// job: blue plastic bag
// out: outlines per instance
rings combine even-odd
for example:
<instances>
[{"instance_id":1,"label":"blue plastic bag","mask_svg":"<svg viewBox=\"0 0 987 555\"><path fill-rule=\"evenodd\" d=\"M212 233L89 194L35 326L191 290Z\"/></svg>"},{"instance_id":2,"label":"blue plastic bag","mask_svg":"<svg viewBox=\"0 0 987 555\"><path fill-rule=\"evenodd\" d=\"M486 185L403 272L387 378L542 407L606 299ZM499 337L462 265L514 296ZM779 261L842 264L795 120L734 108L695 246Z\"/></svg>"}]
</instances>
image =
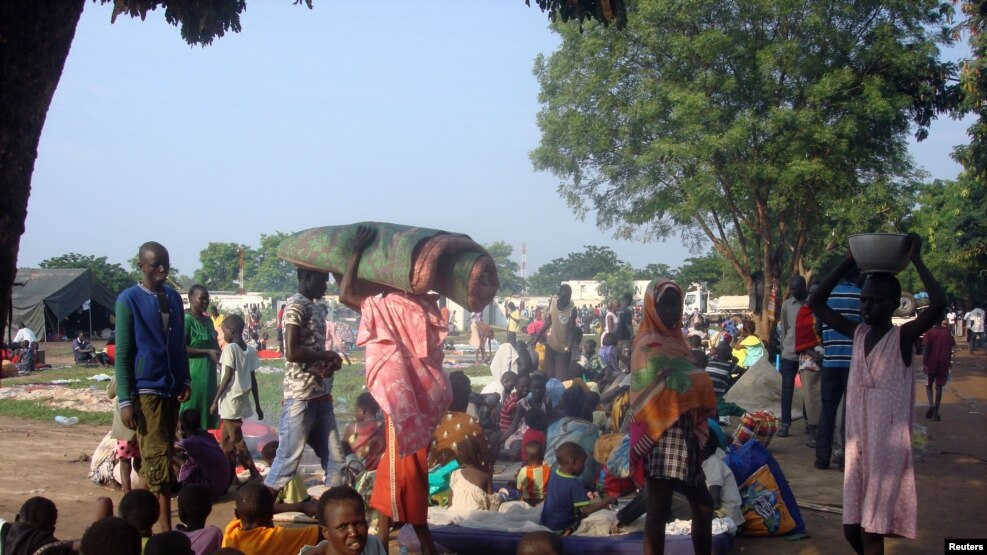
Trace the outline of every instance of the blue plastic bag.
<instances>
[{"instance_id":1,"label":"blue plastic bag","mask_svg":"<svg viewBox=\"0 0 987 555\"><path fill-rule=\"evenodd\" d=\"M739 486L763 466L767 466L777 484L778 492L796 525L789 533L801 533L805 531L805 523L800 513L796 499L777 461L765 447L755 439L751 439L738 448L734 449L726 458L726 462L732 471Z\"/></svg>"}]
</instances>

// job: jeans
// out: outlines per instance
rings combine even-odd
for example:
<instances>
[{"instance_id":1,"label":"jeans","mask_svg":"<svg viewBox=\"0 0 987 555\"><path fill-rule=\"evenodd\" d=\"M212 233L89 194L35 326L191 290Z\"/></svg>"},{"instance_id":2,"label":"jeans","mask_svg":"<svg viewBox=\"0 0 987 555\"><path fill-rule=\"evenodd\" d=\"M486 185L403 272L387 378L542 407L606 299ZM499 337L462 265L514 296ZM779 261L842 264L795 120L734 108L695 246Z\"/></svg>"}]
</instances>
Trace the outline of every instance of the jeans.
<instances>
[{"instance_id":1,"label":"jeans","mask_svg":"<svg viewBox=\"0 0 987 555\"><path fill-rule=\"evenodd\" d=\"M971 331L969 335L969 350L970 354L974 354L977 344L983 342L984 332L975 332Z\"/></svg>"},{"instance_id":2,"label":"jeans","mask_svg":"<svg viewBox=\"0 0 987 555\"><path fill-rule=\"evenodd\" d=\"M780 362L780 371L782 379L781 402L781 421L782 425L789 426L791 422L791 415L795 384L795 378L798 373L799 362L796 360L789 360L782 358Z\"/></svg>"},{"instance_id":3,"label":"jeans","mask_svg":"<svg viewBox=\"0 0 987 555\"><path fill-rule=\"evenodd\" d=\"M849 367L827 367L823 366L820 370L821 376L821 391L822 409L820 413L816 439L816 459L821 462L829 462L832 455L832 445L840 402L845 393L848 381Z\"/></svg>"},{"instance_id":4,"label":"jeans","mask_svg":"<svg viewBox=\"0 0 987 555\"><path fill-rule=\"evenodd\" d=\"M345 461L338 431L332 402L327 399L309 400L285 399L281 413L279 428L279 446L264 485L279 490L286 486L297 470L306 443L313 449L325 473L325 484L330 487L342 484L342 470Z\"/></svg>"}]
</instances>

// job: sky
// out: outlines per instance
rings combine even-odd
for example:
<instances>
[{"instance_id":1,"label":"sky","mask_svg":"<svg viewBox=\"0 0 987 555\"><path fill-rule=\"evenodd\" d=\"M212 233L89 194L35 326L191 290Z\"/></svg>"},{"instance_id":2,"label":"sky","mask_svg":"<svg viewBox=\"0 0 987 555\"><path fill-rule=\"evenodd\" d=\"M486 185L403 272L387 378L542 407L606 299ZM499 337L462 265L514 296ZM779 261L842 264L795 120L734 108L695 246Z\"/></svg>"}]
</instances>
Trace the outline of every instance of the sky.
<instances>
[{"instance_id":1,"label":"sky","mask_svg":"<svg viewBox=\"0 0 987 555\"><path fill-rule=\"evenodd\" d=\"M662 243L618 240L596 226L592 213L582 222L558 195L556 177L534 170L527 154L539 144L537 82L531 72L536 55L555 51L560 40L548 30L547 15L521 1L441 0L346 2L316 0L314 9L271 0L248 2L240 33L230 33L206 47L189 47L158 9L143 22L122 16L110 24L111 4L87 3L44 127L34 173L25 234L21 238L18 267L28 267L68 252L105 257L126 267L142 242L155 239L170 250L172 265L187 276L199 267L198 254L210 242L232 242L258 246L260 235L371 220L423 226L468 234L482 244L501 241L512 244L518 264L522 242L527 244L527 272L587 245L605 245L636 267L662 262L674 268L695 254L675 238ZM943 118L934 125L929 139L910 147L917 164L935 178L954 179L960 168L948 157L954 145L967 142L966 123ZM962 46L946 56L962 56Z\"/></svg>"}]
</instances>

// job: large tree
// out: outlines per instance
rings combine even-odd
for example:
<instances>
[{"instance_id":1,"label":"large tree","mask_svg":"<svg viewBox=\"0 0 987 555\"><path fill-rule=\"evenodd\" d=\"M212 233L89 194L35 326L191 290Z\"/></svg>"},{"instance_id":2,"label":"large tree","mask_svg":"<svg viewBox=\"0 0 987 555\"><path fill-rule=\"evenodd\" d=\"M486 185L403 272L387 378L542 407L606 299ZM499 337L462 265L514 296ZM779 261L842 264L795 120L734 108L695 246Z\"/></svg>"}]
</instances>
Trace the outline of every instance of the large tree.
<instances>
[{"instance_id":1,"label":"large tree","mask_svg":"<svg viewBox=\"0 0 987 555\"><path fill-rule=\"evenodd\" d=\"M813 242L824 238L831 207L879 183L911 179L906 140L912 127L923 138L930 122L947 102L953 66L940 60L937 44L948 41L949 6L934 0L913 0L805 2L801 0L657 0L629 5L626 31L619 34L595 25L554 24L563 42L556 53L536 59L534 71L541 85L540 144L531 154L536 169L551 171L561 179L559 191L578 214L595 211L598 225L621 236L645 240L663 238L678 232L697 240L709 240L751 290L757 272L767 277L757 328L768 330L782 292L782 279L801 270L803 255Z\"/></svg>"},{"instance_id":2,"label":"large tree","mask_svg":"<svg viewBox=\"0 0 987 555\"><path fill-rule=\"evenodd\" d=\"M593 280L599 274L613 271L623 264L609 247L586 245L583 252L573 252L568 254L566 258L557 258L543 265L530 277L528 285L529 293L537 295L548 295L556 292L561 282L571 280Z\"/></svg>"},{"instance_id":3,"label":"large tree","mask_svg":"<svg viewBox=\"0 0 987 555\"><path fill-rule=\"evenodd\" d=\"M513 252L513 248L509 243L498 241L485 246L488 252L494 260L497 270L498 278L500 285L499 292L503 295L512 295L521 294L523 287L523 283L521 278L518 274L520 267L518 263L511 259Z\"/></svg>"},{"instance_id":4,"label":"large tree","mask_svg":"<svg viewBox=\"0 0 987 555\"><path fill-rule=\"evenodd\" d=\"M257 258L253 250L248 246L235 243L224 243L210 242L199 254L200 267L193 275L195 281L212 291L236 291L242 287L246 288L247 277L255 274ZM244 264L244 283L240 283L240 264L239 260L241 248L243 250Z\"/></svg>"},{"instance_id":5,"label":"large tree","mask_svg":"<svg viewBox=\"0 0 987 555\"><path fill-rule=\"evenodd\" d=\"M0 323L5 323L8 314L11 289L15 277L20 238L24 231L33 172L38 146L48 110L63 70L86 0L3 0L0 4L0 185ZM144 19L149 12L161 7L167 22L180 28L181 37L191 45L206 45L229 32L240 32L240 15L246 7L246 0L93 0L94 4L113 3L111 21L121 14ZM624 14L623 0L536 0L538 7L563 20L576 19L622 23ZM305 4L311 9L313 0L294 0L294 4Z\"/></svg>"},{"instance_id":6,"label":"large tree","mask_svg":"<svg viewBox=\"0 0 987 555\"><path fill-rule=\"evenodd\" d=\"M277 256L278 247L288 234L279 232L270 235L260 234L260 247L255 251L251 251L255 259L253 266L255 269L253 273L246 276L246 289L253 291L260 291L270 293L281 293L288 294L296 290L297 284L295 266L285 261Z\"/></svg>"}]
</instances>

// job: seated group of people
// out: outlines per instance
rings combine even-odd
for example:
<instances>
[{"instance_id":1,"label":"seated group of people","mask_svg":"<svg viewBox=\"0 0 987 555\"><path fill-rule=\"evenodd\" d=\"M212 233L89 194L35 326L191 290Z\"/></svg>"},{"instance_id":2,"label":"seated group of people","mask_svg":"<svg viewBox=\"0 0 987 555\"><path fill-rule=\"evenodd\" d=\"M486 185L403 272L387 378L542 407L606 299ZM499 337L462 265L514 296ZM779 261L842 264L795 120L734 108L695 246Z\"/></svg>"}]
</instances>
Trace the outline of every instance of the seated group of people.
<instances>
[{"instance_id":1,"label":"seated group of people","mask_svg":"<svg viewBox=\"0 0 987 555\"><path fill-rule=\"evenodd\" d=\"M532 364L526 364L520 351L528 348L522 341L502 344L490 365L495 379L480 393L472 393L469 378L460 371L450 373L454 398L445 419L439 424L430 452L430 492L437 492L431 499L455 511L495 510L502 501L520 499L533 506L544 504L540 523L563 535L576 531L583 516L617 504L619 496L636 496L640 499L619 514L620 524L629 524L644 513L643 494L630 478L615 476L604 463L619 441L619 435L627 434L630 377L616 352L616 341L611 333L598 352L594 339L587 339L570 367L568 379L549 378L536 368L537 353L528 353ZM724 461L726 442L710 442L703 458L716 516L730 516L737 525L741 525L739 488ZM708 371L714 381L717 398L721 398L740 374L728 342L721 342L710 352L702 351ZM492 473L495 460L523 461L515 479L509 484L495 484ZM690 519L688 502L675 503L674 517ZM720 402L728 414L743 414L743 409ZM719 427L714 419L710 426ZM503 365L499 359L511 361Z\"/></svg>"},{"instance_id":2,"label":"seated group of people","mask_svg":"<svg viewBox=\"0 0 987 555\"><path fill-rule=\"evenodd\" d=\"M50 365L38 363L38 359L39 345L37 341L30 341L25 339L19 342L13 341L10 344L0 343L0 359L4 368L3 377L10 377L14 375L25 375L42 368L50 368Z\"/></svg>"}]
</instances>

